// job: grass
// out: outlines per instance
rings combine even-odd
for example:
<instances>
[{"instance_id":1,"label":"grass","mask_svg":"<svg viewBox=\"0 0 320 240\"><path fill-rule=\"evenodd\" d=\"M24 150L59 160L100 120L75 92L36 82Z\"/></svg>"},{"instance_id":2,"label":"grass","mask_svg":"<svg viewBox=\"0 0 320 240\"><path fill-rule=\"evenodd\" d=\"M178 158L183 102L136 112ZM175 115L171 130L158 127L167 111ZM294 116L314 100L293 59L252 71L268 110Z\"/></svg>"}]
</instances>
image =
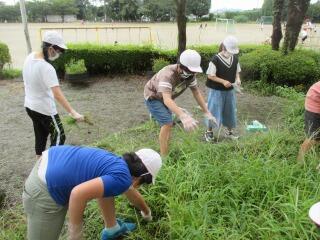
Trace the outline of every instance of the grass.
<instances>
[{"instance_id":1,"label":"grass","mask_svg":"<svg viewBox=\"0 0 320 240\"><path fill-rule=\"evenodd\" d=\"M304 137L303 132L303 123L301 115L301 96L295 95L287 109L287 123L282 129L271 129L268 133L248 134L242 137L240 141L236 142L225 141L218 144L208 144L201 141L202 130L187 135L178 125L174 129L169 156L164 159L164 164L155 185L141 189L153 212L154 221L147 224L142 221L138 212L130 206L126 200L121 197L117 198L117 211L118 217L132 220L138 224L138 229L125 239L240 239L319 239L319 233L308 217L308 211L311 205L319 200L320 188L319 184L320 176L316 168L318 163L319 155L315 150L306 156L306 165L302 166L296 163L296 157L299 146ZM148 122L143 125L120 132L95 143L95 146L101 147L120 154L130 151L134 151L142 147L149 147L159 151L157 140L159 128L154 122ZM25 233L26 228L21 206L13 208L0 212L0 239L21 239ZM103 227L103 222L95 201L93 201L88 204L85 214L85 233L86 239L99 239L99 234ZM287 90L279 90L281 94L285 94Z\"/></svg>"}]
</instances>

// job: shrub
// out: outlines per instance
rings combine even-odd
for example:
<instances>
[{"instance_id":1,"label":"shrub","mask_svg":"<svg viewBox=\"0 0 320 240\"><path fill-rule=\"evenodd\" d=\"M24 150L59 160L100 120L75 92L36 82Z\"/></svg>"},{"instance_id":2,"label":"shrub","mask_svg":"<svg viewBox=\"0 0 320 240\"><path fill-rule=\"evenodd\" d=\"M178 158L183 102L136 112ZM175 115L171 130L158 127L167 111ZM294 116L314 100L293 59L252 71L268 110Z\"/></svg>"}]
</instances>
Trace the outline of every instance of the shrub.
<instances>
[{"instance_id":1,"label":"shrub","mask_svg":"<svg viewBox=\"0 0 320 240\"><path fill-rule=\"evenodd\" d=\"M10 68L5 68L1 71L0 72L0 79L12 79L17 78L22 76L22 71L18 69Z\"/></svg>"},{"instance_id":2,"label":"shrub","mask_svg":"<svg viewBox=\"0 0 320 240\"><path fill-rule=\"evenodd\" d=\"M69 74L81 74L87 72L87 70L83 59L79 60L72 59L69 63L69 64L66 65L66 73Z\"/></svg>"},{"instance_id":3,"label":"shrub","mask_svg":"<svg viewBox=\"0 0 320 240\"><path fill-rule=\"evenodd\" d=\"M170 64L170 62L169 61L162 58L158 59L155 59L153 65L152 69L154 71L152 72L157 72L163 68L164 67Z\"/></svg>"},{"instance_id":4,"label":"shrub","mask_svg":"<svg viewBox=\"0 0 320 240\"><path fill-rule=\"evenodd\" d=\"M6 63L10 63L11 62L11 58L9 53L9 49L7 45L3 43L0 42L0 70L1 72L3 68Z\"/></svg>"},{"instance_id":5,"label":"shrub","mask_svg":"<svg viewBox=\"0 0 320 240\"><path fill-rule=\"evenodd\" d=\"M300 89L302 85L307 88L316 81L317 81L320 76L320 72L318 68L319 60L319 54L316 54L310 51L298 50L287 55L282 55L282 53L278 51L273 51L269 49L263 49L263 48L251 52L242 56L240 61L242 66L242 74L244 78L254 80L261 80L267 83L272 83L283 86L299 86Z\"/></svg>"},{"instance_id":6,"label":"shrub","mask_svg":"<svg viewBox=\"0 0 320 240\"><path fill-rule=\"evenodd\" d=\"M89 74L93 74L102 73L107 74L130 73L140 73L147 70L151 70L152 66L152 61L154 53L151 46L147 46L117 45L118 46L110 45L79 44L69 44L69 49L62 57L57 60L54 64L58 72L63 73L65 72L65 63L69 62L72 59L83 59L86 67Z\"/></svg>"}]
</instances>

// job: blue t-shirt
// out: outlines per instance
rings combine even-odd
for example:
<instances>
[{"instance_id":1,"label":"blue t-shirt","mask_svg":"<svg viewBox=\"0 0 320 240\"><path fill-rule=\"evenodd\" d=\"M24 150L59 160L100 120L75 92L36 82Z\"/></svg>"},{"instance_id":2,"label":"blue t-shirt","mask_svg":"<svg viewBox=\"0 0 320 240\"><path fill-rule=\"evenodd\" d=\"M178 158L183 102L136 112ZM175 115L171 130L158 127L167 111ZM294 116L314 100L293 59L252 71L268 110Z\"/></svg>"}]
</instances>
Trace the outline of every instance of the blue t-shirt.
<instances>
[{"instance_id":1,"label":"blue t-shirt","mask_svg":"<svg viewBox=\"0 0 320 240\"><path fill-rule=\"evenodd\" d=\"M96 148L89 147L69 146L66 145L62 146L57 146L49 148L48 157L48 163L46 173L46 180L49 193L56 203L67 206L71 192L74 187L82 183L96 178L101 176L104 186L104 197L108 197L120 195L128 189L132 183L131 175L126 163L122 158L104 150Z\"/></svg>"}]
</instances>

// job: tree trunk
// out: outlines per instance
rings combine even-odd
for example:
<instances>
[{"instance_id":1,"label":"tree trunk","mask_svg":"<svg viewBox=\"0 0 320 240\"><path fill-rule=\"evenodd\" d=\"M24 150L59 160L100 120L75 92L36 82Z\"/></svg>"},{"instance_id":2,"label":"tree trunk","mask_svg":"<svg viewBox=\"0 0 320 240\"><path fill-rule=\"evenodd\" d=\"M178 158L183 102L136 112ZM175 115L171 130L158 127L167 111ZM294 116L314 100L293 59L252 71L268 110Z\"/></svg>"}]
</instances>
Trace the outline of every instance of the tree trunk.
<instances>
[{"instance_id":1,"label":"tree trunk","mask_svg":"<svg viewBox=\"0 0 320 240\"><path fill-rule=\"evenodd\" d=\"M285 37L283 47L283 52L286 54L290 51L294 50L297 44L300 31L308 8L310 4L310 0L289 0L288 9L288 16L286 28Z\"/></svg>"},{"instance_id":2,"label":"tree trunk","mask_svg":"<svg viewBox=\"0 0 320 240\"><path fill-rule=\"evenodd\" d=\"M175 0L176 6L177 18L176 16L178 28L178 58L182 52L186 49L186 7L186 0Z\"/></svg>"},{"instance_id":3,"label":"tree trunk","mask_svg":"<svg viewBox=\"0 0 320 240\"><path fill-rule=\"evenodd\" d=\"M281 21L282 13L284 4L284 0L274 0L273 9L273 16L274 16L273 20L273 24L272 43L272 49L275 50L279 50L279 48L280 42L283 36L282 34Z\"/></svg>"},{"instance_id":4,"label":"tree trunk","mask_svg":"<svg viewBox=\"0 0 320 240\"><path fill-rule=\"evenodd\" d=\"M24 30L27 46L28 53L31 53L32 51L32 50L29 34L28 28L27 17L25 5L25 1L24 0L20 0L20 8L22 21L24 26Z\"/></svg>"}]
</instances>

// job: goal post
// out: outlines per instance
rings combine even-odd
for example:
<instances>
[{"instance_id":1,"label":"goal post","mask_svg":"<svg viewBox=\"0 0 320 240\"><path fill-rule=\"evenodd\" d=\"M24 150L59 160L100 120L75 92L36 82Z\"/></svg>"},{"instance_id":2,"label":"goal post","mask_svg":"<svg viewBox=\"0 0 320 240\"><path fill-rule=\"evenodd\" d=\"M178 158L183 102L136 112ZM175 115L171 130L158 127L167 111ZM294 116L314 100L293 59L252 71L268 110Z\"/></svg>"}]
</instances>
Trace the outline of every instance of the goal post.
<instances>
[{"instance_id":1,"label":"goal post","mask_svg":"<svg viewBox=\"0 0 320 240\"><path fill-rule=\"evenodd\" d=\"M235 31L235 21L234 19L220 18L216 18L216 22L215 23L217 32L218 31L225 31L227 33L234 33Z\"/></svg>"}]
</instances>

